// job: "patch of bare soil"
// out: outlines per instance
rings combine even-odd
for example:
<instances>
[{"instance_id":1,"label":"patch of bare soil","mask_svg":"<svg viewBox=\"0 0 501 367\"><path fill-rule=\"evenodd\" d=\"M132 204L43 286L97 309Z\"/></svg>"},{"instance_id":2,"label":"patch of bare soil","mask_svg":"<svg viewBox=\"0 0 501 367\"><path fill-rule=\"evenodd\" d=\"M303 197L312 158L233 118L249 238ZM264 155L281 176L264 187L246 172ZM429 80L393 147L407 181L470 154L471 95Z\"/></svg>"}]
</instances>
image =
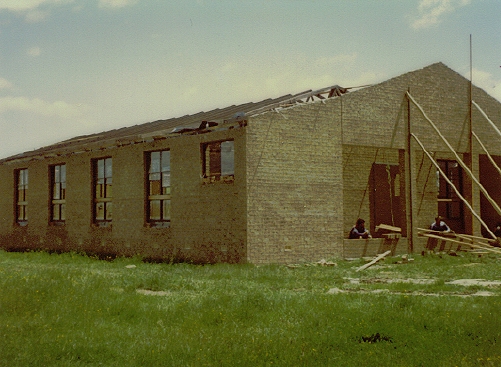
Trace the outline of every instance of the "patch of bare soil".
<instances>
[{"instance_id":1,"label":"patch of bare soil","mask_svg":"<svg viewBox=\"0 0 501 367\"><path fill-rule=\"evenodd\" d=\"M154 296L166 296L170 295L170 292L166 291L155 291L144 289L136 289L136 292L140 294Z\"/></svg>"},{"instance_id":2,"label":"patch of bare soil","mask_svg":"<svg viewBox=\"0 0 501 367\"><path fill-rule=\"evenodd\" d=\"M480 279L460 279L452 281L451 281L444 283L447 284L457 285L468 286L481 286L490 287L501 286L501 281L492 281Z\"/></svg>"},{"instance_id":3,"label":"patch of bare soil","mask_svg":"<svg viewBox=\"0 0 501 367\"><path fill-rule=\"evenodd\" d=\"M488 296L492 296L496 295L492 292L486 291L479 291L475 293L471 294L457 293L446 293L442 294L438 293L430 293L418 291L410 292L398 292L387 289L363 290L365 289L356 290L352 290L336 288L332 288L327 291L327 294L355 293L360 294L385 294L394 295L417 296L436 296L434 297L446 296L469 297L480 296L484 297Z\"/></svg>"},{"instance_id":4,"label":"patch of bare soil","mask_svg":"<svg viewBox=\"0 0 501 367\"><path fill-rule=\"evenodd\" d=\"M448 296L467 297L478 296L482 297L493 296L496 294L487 290L481 291L477 291L476 293L454 292L434 293L418 291L408 292L404 292L392 291L388 289L377 289L373 290L361 289L350 289L330 288L327 293L330 294L351 293L368 294L380 294L403 295L426 296ZM367 278L363 279L357 278L343 278L350 284L390 284L394 283L415 284L433 284L438 280L431 278L420 278L416 279L410 278ZM478 286L490 288L501 286L501 281L495 280L496 281L480 279L460 279L447 282L444 284L464 286Z\"/></svg>"},{"instance_id":5,"label":"patch of bare soil","mask_svg":"<svg viewBox=\"0 0 501 367\"><path fill-rule=\"evenodd\" d=\"M405 279L399 278L369 278L365 279L351 278L344 278L352 284L371 284L382 283L386 284L395 283L420 284L432 284L437 280L428 278L420 279L415 279L409 278Z\"/></svg>"}]
</instances>

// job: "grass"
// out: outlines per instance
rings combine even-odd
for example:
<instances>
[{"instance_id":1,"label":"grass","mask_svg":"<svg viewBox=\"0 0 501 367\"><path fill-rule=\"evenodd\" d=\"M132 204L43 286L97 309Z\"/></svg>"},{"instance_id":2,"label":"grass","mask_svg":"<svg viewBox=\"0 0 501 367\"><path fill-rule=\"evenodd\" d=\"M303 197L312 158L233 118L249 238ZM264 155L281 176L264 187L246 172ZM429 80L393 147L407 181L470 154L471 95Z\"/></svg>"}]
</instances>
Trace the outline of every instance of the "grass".
<instances>
[{"instance_id":1,"label":"grass","mask_svg":"<svg viewBox=\"0 0 501 367\"><path fill-rule=\"evenodd\" d=\"M0 251L0 366L335 366L501 366L501 287L451 285L446 282L457 279L500 280L501 258L491 255L479 258L471 254L418 256L408 264L397 264L398 258L390 258L361 272L355 270L365 262L337 260L333 267L304 264L294 268L284 266L156 264L144 263L138 258L121 258L108 262L77 254L13 253ZM480 291L491 291L490 297L470 296ZM409 283L406 279L428 279L424 284ZM331 288L343 291L333 294Z\"/></svg>"}]
</instances>

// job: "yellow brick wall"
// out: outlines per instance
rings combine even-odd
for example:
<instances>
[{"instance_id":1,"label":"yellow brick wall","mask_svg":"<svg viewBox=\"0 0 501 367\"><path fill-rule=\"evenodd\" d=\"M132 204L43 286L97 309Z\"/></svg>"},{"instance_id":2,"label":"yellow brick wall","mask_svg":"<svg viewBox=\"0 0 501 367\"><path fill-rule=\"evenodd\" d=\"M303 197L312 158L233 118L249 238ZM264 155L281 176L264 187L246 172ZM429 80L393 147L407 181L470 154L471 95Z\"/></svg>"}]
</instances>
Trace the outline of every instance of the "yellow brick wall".
<instances>
[{"instance_id":1,"label":"yellow brick wall","mask_svg":"<svg viewBox=\"0 0 501 367\"><path fill-rule=\"evenodd\" d=\"M343 198L341 133L339 119L335 112L336 104L326 104L316 103L300 107L262 114L251 118L247 130L247 228L248 260L253 263L281 263L318 260L339 255L342 250L342 227L343 209L341 205Z\"/></svg>"},{"instance_id":2,"label":"yellow brick wall","mask_svg":"<svg viewBox=\"0 0 501 367\"><path fill-rule=\"evenodd\" d=\"M101 254L136 255L167 260L188 260L198 262L215 262L219 261L238 262L245 261L246 224L245 217L246 204L245 183L245 134L242 128L197 135L178 137L126 146L49 158L12 162L0 165L0 246L10 249L35 249L39 248L57 251L75 250ZM149 228L145 223L145 208L146 202L144 153L150 150L171 149L172 216L170 228ZM113 157L113 218L111 228L99 228L92 224L92 158ZM201 143L234 138L235 150L235 181L228 183L217 182L210 184L204 183L202 177ZM64 226L49 225L49 165L65 163L67 167L67 218ZM29 218L27 227L16 226L14 215L14 171L20 168L29 168L28 210Z\"/></svg>"},{"instance_id":3,"label":"yellow brick wall","mask_svg":"<svg viewBox=\"0 0 501 367\"><path fill-rule=\"evenodd\" d=\"M343 255L347 234L356 219L362 217L371 225L369 181L372 163L399 164L401 172L401 189L407 196L407 187L412 184L414 217L406 226L427 227L437 212L436 172L417 144L412 142L412 180L405 182L409 171L404 152L407 148L407 124L410 111L411 130L439 160L454 158L415 105L408 103L405 94L408 90L461 156L468 160L469 81L442 64L435 64L423 69L407 73L382 83L331 99L249 117L247 127L196 135L179 137L43 159L18 160L0 164L0 245L4 248L42 248L65 251L71 250L130 255L138 253L153 258L190 260L204 262L218 261L264 263L284 263L316 260ZM144 151L171 149L172 185L172 228L149 228L145 224L145 182ZM112 228L96 228L92 223L91 159L107 156L113 157L113 189L114 215ZM228 139L235 140L235 180L231 183L203 184L200 143ZM49 165L67 164L67 219L64 227L49 226ZM20 168L29 168L29 225L22 228L14 224L14 171ZM493 155L501 156L501 139L474 107L472 117L473 129ZM501 104L479 88L473 87L473 98L496 124L501 128ZM464 185L466 195L477 211L482 212L480 192L465 174ZM485 153L474 142L473 173L486 172L482 180L490 182L493 169L480 170L478 155ZM480 235L480 225L465 211L467 226L475 235ZM484 202L490 223L494 223L499 215L487 209ZM414 236L415 250L422 244L423 240ZM405 245L408 239L402 238L401 243Z\"/></svg>"}]
</instances>

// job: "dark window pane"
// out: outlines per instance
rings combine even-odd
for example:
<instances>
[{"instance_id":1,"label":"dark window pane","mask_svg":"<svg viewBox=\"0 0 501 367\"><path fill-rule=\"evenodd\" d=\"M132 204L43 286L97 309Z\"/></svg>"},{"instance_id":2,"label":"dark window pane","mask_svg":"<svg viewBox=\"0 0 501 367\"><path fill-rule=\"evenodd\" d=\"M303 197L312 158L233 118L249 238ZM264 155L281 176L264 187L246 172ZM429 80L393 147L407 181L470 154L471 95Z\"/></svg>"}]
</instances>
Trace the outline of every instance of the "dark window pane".
<instances>
[{"instance_id":1,"label":"dark window pane","mask_svg":"<svg viewBox=\"0 0 501 367\"><path fill-rule=\"evenodd\" d=\"M150 195L160 195L161 193L161 188L160 181L150 181Z\"/></svg>"}]
</instances>

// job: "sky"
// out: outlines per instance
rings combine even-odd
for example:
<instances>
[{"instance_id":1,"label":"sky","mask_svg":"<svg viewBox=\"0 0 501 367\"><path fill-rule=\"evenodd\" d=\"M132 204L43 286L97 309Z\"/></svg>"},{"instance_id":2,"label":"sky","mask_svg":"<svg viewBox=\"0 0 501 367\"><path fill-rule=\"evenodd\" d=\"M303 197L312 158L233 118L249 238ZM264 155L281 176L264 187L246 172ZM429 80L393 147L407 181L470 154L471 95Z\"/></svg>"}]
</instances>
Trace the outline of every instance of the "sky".
<instances>
[{"instance_id":1,"label":"sky","mask_svg":"<svg viewBox=\"0 0 501 367\"><path fill-rule=\"evenodd\" d=\"M74 137L249 102L336 85L348 88L380 82L440 61L470 79L470 34L472 49L473 83L501 102L501 0L212 0L0 0L0 159Z\"/></svg>"}]
</instances>

